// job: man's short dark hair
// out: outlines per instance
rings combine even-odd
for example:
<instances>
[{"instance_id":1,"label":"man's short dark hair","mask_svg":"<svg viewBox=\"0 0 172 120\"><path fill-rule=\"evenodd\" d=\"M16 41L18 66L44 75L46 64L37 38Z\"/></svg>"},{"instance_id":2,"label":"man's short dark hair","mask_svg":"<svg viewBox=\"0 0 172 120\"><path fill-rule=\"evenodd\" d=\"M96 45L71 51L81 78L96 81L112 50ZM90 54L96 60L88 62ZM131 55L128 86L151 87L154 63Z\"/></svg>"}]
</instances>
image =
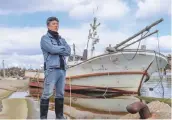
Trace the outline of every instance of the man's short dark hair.
<instances>
[{"instance_id":1,"label":"man's short dark hair","mask_svg":"<svg viewBox=\"0 0 172 120\"><path fill-rule=\"evenodd\" d=\"M51 21L55 21L59 22L58 18L54 17L50 17L48 18L46 23L47 23L48 26Z\"/></svg>"}]
</instances>

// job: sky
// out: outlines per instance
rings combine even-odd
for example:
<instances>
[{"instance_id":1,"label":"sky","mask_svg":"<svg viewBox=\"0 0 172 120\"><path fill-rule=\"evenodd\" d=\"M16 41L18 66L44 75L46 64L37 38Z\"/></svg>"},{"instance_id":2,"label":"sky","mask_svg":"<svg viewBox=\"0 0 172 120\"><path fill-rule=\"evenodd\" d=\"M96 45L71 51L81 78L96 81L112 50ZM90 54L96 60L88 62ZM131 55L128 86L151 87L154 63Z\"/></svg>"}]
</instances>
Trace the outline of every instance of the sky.
<instances>
[{"instance_id":1,"label":"sky","mask_svg":"<svg viewBox=\"0 0 172 120\"><path fill-rule=\"evenodd\" d=\"M51 16L54 16L58 18L60 22L59 34L65 39L72 48L73 42L76 46L76 54L82 55L83 50L86 46L88 34L93 17L97 17L98 20L101 24L98 29L98 33L100 40L95 46L95 56L103 53L106 47L110 44L114 46L124 40L131 36L152 23L162 18L164 21L159 24L151 29L150 32L155 30L159 30L158 34L155 34L145 39L141 43L141 45L146 45L147 49L151 49L159 51L158 46L158 42L159 40L160 52L166 55L171 53L171 0L12 0L0 0L0 61L5 60L5 67L10 67L14 66L25 67L40 68L40 65L43 64L43 57L40 45L41 36L47 33L46 19ZM130 48L137 48L138 43L131 46ZM0 62L0 68L2 67Z\"/></svg>"}]
</instances>

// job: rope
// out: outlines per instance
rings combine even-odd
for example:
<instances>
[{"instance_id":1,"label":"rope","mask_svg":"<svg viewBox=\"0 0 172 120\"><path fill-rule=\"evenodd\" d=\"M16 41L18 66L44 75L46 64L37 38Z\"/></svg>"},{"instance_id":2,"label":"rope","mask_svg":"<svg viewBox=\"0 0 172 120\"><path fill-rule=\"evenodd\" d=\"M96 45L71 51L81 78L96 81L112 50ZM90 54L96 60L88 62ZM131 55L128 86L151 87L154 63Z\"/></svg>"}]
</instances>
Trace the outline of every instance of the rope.
<instances>
[{"instance_id":1,"label":"rope","mask_svg":"<svg viewBox=\"0 0 172 120\"><path fill-rule=\"evenodd\" d=\"M107 86L105 91L102 96L103 96L106 101L106 96L105 96L107 92L109 87ZM112 114L109 108L108 107L109 114L112 115ZM108 78L109 76L109 71L108 73ZM110 57L110 59L111 59L111 58Z\"/></svg>"},{"instance_id":2,"label":"rope","mask_svg":"<svg viewBox=\"0 0 172 120\"><path fill-rule=\"evenodd\" d=\"M39 82L40 71L38 70L33 78L32 82L33 80L34 82L36 78L36 82L38 83L38 87L40 85ZM37 98L38 102L40 100L39 95L39 93L36 98Z\"/></svg>"},{"instance_id":3,"label":"rope","mask_svg":"<svg viewBox=\"0 0 172 120\"><path fill-rule=\"evenodd\" d=\"M164 87L162 82L163 78L163 77L160 73L159 68L160 70L159 65L158 63L162 64L160 63L162 62L157 60L157 55L155 51L154 50L156 61L157 64L155 65L157 65L158 73L160 79L158 83L154 88L159 85L160 82L161 84L161 86L163 90L162 93L163 91L162 96L164 99ZM159 52L158 50L159 54L160 52L159 41L159 37L157 32L158 47Z\"/></svg>"},{"instance_id":4,"label":"rope","mask_svg":"<svg viewBox=\"0 0 172 120\"><path fill-rule=\"evenodd\" d=\"M156 64L158 71L159 78L160 78L157 84L153 87L152 86L153 90L155 88L161 83L161 86L163 90L162 93L163 91L162 96L164 99L164 87L162 82L163 78L163 77L160 73L159 68L160 70L159 65L158 63L162 64L160 63L162 62L157 60L157 55L155 51L154 50L155 56ZM157 32L158 47L158 50L160 56L160 52L159 41L159 36ZM159 92L160 94L160 91Z\"/></svg>"},{"instance_id":5,"label":"rope","mask_svg":"<svg viewBox=\"0 0 172 120\"><path fill-rule=\"evenodd\" d=\"M70 87L70 117L71 115L71 79L69 75L69 79L70 85L69 83Z\"/></svg>"},{"instance_id":6,"label":"rope","mask_svg":"<svg viewBox=\"0 0 172 120\"><path fill-rule=\"evenodd\" d=\"M157 87L161 82L161 86L163 90L163 94L162 92L163 95L162 95L164 99L164 87L162 81L163 78L160 74L159 70L159 66L156 53L154 50L155 55L156 63L158 70L159 77L160 79L158 83L158 84L151 88L153 88ZM122 51L121 52L125 59L129 61L134 59L138 51L141 41L140 41L136 52L134 56L130 59L126 58ZM159 52L158 50L159 54L160 53L159 40L158 31L157 33L158 47ZM149 32L150 31L147 31L144 36ZM142 32L141 36L142 38L142 34L143 34ZM160 62L161 62L161 61L160 60Z\"/></svg>"},{"instance_id":7,"label":"rope","mask_svg":"<svg viewBox=\"0 0 172 120\"><path fill-rule=\"evenodd\" d=\"M163 96L164 99L164 87L162 82L163 78L164 77L160 75L160 71L159 73L158 71L161 82L161 86L163 90L162 96ZM160 54L159 39L159 34L157 33L158 46L159 54ZM160 63L161 65L161 60ZM157 60L157 57L156 58ZM157 65L158 65L158 64L157 63ZM159 67L158 68L159 70Z\"/></svg>"},{"instance_id":8,"label":"rope","mask_svg":"<svg viewBox=\"0 0 172 120\"><path fill-rule=\"evenodd\" d=\"M40 73L38 69L37 76L36 80L38 84L39 87L40 83L39 85L39 79ZM39 95L38 93L37 99L40 100Z\"/></svg>"},{"instance_id":9,"label":"rope","mask_svg":"<svg viewBox=\"0 0 172 120\"><path fill-rule=\"evenodd\" d=\"M139 44L136 51L134 55L131 59L126 58L122 51L121 52L124 58L129 61L134 59L136 57L138 50L139 52L140 43L141 45L141 41L140 39ZM148 30L143 36L143 32L141 35L141 38L145 36L150 32Z\"/></svg>"}]
</instances>

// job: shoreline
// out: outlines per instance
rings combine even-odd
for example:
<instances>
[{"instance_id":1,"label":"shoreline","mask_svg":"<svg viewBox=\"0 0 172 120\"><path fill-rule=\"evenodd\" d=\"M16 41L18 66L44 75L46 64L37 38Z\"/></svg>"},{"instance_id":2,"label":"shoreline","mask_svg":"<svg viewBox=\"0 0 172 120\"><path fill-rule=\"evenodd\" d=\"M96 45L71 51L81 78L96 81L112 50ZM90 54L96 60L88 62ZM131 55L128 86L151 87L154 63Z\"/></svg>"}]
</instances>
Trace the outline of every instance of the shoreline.
<instances>
[{"instance_id":1,"label":"shoreline","mask_svg":"<svg viewBox=\"0 0 172 120\"><path fill-rule=\"evenodd\" d=\"M165 103L169 105L170 107L171 105L171 103L172 99L170 98L157 98L153 97L139 96L135 96L138 98L145 101L147 104L151 102L157 101Z\"/></svg>"}]
</instances>

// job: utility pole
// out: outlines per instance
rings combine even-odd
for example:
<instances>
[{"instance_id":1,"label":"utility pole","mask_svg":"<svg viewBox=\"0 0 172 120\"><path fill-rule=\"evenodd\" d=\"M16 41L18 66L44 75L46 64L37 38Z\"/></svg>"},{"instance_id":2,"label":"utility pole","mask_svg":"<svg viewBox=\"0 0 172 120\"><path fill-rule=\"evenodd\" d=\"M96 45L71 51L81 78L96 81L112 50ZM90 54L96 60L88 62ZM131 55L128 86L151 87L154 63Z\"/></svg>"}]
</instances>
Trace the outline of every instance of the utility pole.
<instances>
[{"instance_id":1,"label":"utility pole","mask_svg":"<svg viewBox=\"0 0 172 120\"><path fill-rule=\"evenodd\" d=\"M75 48L75 44L73 44L73 48L74 56L73 61L75 61L76 53Z\"/></svg>"},{"instance_id":2,"label":"utility pole","mask_svg":"<svg viewBox=\"0 0 172 120\"><path fill-rule=\"evenodd\" d=\"M5 67L4 60L2 61L3 71L3 76L5 79Z\"/></svg>"}]
</instances>

